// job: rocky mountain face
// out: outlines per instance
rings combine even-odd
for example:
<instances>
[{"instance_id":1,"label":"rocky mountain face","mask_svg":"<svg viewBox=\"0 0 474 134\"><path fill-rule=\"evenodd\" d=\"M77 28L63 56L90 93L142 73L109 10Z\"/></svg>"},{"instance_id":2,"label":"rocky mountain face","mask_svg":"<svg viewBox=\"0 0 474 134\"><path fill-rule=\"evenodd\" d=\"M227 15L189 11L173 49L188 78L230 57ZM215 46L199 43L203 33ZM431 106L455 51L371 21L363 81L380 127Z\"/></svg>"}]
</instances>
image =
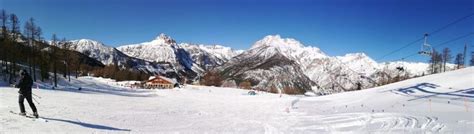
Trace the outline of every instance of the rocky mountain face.
<instances>
[{"instance_id":1,"label":"rocky mountain face","mask_svg":"<svg viewBox=\"0 0 474 134\"><path fill-rule=\"evenodd\" d=\"M147 70L148 72L166 74L172 77L180 77L184 76L189 80L196 81L207 71L212 70L216 70L220 72L226 81L238 84L245 81L249 81L254 89L264 90L274 92L292 94L299 94L310 91L320 94L327 94L367 88L379 85L380 79L397 77L401 75L410 76L420 75L424 74L428 64L424 63L395 62L383 63L378 63L363 53L352 53L341 56L328 56L318 48L303 44L295 39L289 38L283 38L279 35L269 35L258 41L256 41L250 49L244 51L234 50L228 47L217 45L199 45L187 43L178 43L168 35L161 34L152 41L135 44L121 46L117 48L108 47L99 42L88 40L79 40L71 41L74 50L83 53L100 61L104 64L116 64L126 66L130 66L139 70ZM399 69L403 67L403 72Z\"/></svg>"},{"instance_id":2,"label":"rocky mountain face","mask_svg":"<svg viewBox=\"0 0 474 134\"><path fill-rule=\"evenodd\" d=\"M290 86L297 91L313 91L319 94L327 94L352 90L362 89L377 86L382 72L398 72L394 64L387 65L383 64L379 64L363 53L353 53L342 56L337 56L333 57L327 55L318 48L304 45L300 42L291 38L282 38L278 35L269 35L258 41L248 50L233 58L220 68L227 80L234 80L238 83L243 80L251 80L254 87L257 88L271 89L275 86L282 90L285 86L296 85L303 85L301 86ZM409 67L418 69L406 69L411 74L417 74L425 69L426 63ZM269 82L282 83L290 83L285 85L279 86L268 84ZM401 73L384 73L393 77ZM265 65L272 62L274 64ZM280 79L276 79L277 75Z\"/></svg>"},{"instance_id":3,"label":"rocky mountain face","mask_svg":"<svg viewBox=\"0 0 474 134\"><path fill-rule=\"evenodd\" d=\"M234 50L229 47L226 47L218 45L201 45L203 44L198 45L186 43L180 43L179 46L184 49L188 52L195 63L196 64L201 68L205 70L213 69L214 68L222 65L228 61L233 57L239 54L240 54L239 51Z\"/></svg>"},{"instance_id":4,"label":"rocky mountain face","mask_svg":"<svg viewBox=\"0 0 474 134\"><path fill-rule=\"evenodd\" d=\"M79 40L75 40L69 41L70 50L73 50L84 54L99 61L105 65L117 65L121 67L125 67L134 69L140 71L146 72L152 74L156 74L163 73L165 68L158 64L146 61L138 58L130 57L118 50L112 47L107 46L97 41L86 39L81 39Z\"/></svg>"},{"instance_id":5,"label":"rocky mountain face","mask_svg":"<svg viewBox=\"0 0 474 134\"><path fill-rule=\"evenodd\" d=\"M177 72L177 76L186 76L190 80L197 80L198 76L202 74L207 70L214 67L219 66L226 62L236 54L231 48L216 45L212 46L198 45L193 45L186 43L177 44L175 40L168 36L164 34L160 34L157 38L149 42L145 42L137 44L125 45L117 48L129 56L134 57L148 61L165 64L169 64L169 71L165 72Z\"/></svg>"},{"instance_id":6,"label":"rocky mountain face","mask_svg":"<svg viewBox=\"0 0 474 134\"><path fill-rule=\"evenodd\" d=\"M311 90L315 83L308 78L301 69L299 64L285 55L278 47L263 45L262 46L252 47L252 48L233 58L218 69L227 81L235 81L236 83L240 83L244 81L250 81L254 89L278 93L297 94L301 94Z\"/></svg>"}]
</instances>

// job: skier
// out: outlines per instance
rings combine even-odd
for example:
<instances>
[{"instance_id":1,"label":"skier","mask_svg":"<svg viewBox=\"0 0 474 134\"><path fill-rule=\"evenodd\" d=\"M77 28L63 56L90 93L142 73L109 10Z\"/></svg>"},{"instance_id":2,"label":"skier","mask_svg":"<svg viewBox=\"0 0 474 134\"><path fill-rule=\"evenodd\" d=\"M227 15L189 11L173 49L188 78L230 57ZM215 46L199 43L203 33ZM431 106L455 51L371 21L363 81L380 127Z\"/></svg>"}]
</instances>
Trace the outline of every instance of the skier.
<instances>
[{"instance_id":1,"label":"skier","mask_svg":"<svg viewBox=\"0 0 474 134\"><path fill-rule=\"evenodd\" d=\"M24 102L24 99L26 99L29 105L33 112L33 116L38 119L38 115L37 110L33 102L32 97L32 91L33 81L31 77L27 72L26 70L21 70L20 72L21 78L19 82L19 83L14 87L19 88L18 94L19 92L19 101L20 111L20 115L25 116L26 116L26 114L23 102Z\"/></svg>"},{"instance_id":2,"label":"skier","mask_svg":"<svg viewBox=\"0 0 474 134\"><path fill-rule=\"evenodd\" d=\"M363 85L359 82L356 83L357 87L357 90L361 90L362 86Z\"/></svg>"}]
</instances>

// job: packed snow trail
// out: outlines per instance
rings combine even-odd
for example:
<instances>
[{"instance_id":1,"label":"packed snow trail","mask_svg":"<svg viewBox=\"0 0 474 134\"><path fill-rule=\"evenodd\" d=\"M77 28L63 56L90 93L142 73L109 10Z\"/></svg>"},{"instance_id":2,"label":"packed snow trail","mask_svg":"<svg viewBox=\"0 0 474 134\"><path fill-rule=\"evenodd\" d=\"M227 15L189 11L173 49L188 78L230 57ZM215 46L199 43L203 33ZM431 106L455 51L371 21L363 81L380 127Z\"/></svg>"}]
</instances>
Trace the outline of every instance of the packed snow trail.
<instances>
[{"instance_id":1,"label":"packed snow trail","mask_svg":"<svg viewBox=\"0 0 474 134\"><path fill-rule=\"evenodd\" d=\"M473 77L474 68L468 68L450 72L412 79L376 88L364 90L317 97L293 96L257 92L257 95L248 95L247 90L228 88L197 86L187 86L181 89L158 90L131 89L117 86L121 83L116 83L111 80L91 77L82 77L69 83L62 81L60 88L53 90L49 89L49 84L39 83L40 89L33 89L33 93L41 97L38 107L39 115L49 122L34 121L9 113L9 111L18 111L17 89L8 87L0 87L0 133L48 133L52 132L85 133L129 133L166 132L201 133L207 132L216 133L227 132L244 133L312 133L356 132L365 133L422 133L426 132L439 133L474 133L474 114L472 104L474 100ZM26 111L32 113L28 106ZM79 92L78 87L84 88Z\"/></svg>"},{"instance_id":2,"label":"packed snow trail","mask_svg":"<svg viewBox=\"0 0 474 134\"><path fill-rule=\"evenodd\" d=\"M472 77L474 73L473 67L450 72L412 79L392 84L370 89L354 92L349 92L319 97L312 97L302 98L299 103L294 106L298 108L297 112L306 113L294 126L303 132L310 130L322 132L333 131L383 132L411 133L432 132L451 132L474 133L474 112L472 107L474 100L474 78Z\"/></svg>"}]
</instances>

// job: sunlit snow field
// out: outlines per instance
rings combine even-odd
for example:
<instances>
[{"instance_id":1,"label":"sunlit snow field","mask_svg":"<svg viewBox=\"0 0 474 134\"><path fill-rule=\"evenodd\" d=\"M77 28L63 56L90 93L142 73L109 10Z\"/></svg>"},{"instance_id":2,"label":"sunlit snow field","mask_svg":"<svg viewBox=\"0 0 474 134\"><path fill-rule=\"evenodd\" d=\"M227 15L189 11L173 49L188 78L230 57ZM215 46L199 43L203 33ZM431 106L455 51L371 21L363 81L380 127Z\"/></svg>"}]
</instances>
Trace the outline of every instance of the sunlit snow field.
<instances>
[{"instance_id":1,"label":"sunlit snow field","mask_svg":"<svg viewBox=\"0 0 474 134\"><path fill-rule=\"evenodd\" d=\"M42 98L36 98L40 116L48 121L30 119L13 114L8 111L19 111L17 89L6 86L0 87L0 133L48 133L53 132L76 133L92 133L96 132L121 133L169 132L200 133L206 132L215 133L227 132L236 133L303 133L326 132L384 133L388 132L407 133L437 132L444 133L474 133L474 77L474 67L412 79L380 87L359 91L342 93L318 97L299 95L295 96L274 94L259 92L255 95L248 95L248 90L239 89L188 85L183 88L178 88L167 90L132 89L118 86L113 80L90 77L81 77L69 83L62 81L59 89L54 90L50 89L48 84L42 83L38 84L39 89L33 89L33 93ZM27 112L31 112L25 101ZM76 90L82 86L82 90Z\"/></svg>"}]
</instances>

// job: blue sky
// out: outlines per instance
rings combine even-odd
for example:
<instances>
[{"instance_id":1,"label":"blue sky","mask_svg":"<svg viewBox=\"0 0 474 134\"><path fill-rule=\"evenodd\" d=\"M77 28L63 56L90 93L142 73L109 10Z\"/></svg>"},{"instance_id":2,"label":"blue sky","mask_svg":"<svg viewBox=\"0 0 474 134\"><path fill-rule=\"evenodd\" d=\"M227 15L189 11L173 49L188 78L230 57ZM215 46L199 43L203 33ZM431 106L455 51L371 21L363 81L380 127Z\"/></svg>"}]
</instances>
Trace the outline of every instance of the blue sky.
<instances>
[{"instance_id":1,"label":"blue sky","mask_svg":"<svg viewBox=\"0 0 474 134\"><path fill-rule=\"evenodd\" d=\"M412 0L271 0L243 0L235 1L213 0L82 0L0 0L0 7L19 16L22 22L31 17L35 18L37 23L43 28L45 38L49 39L52 33L56 33L60 37L71 39L87 38L97 40L111 46L117 46L134 43L138 43L153 40L159 33L165 33L171 36L179 42L210 44L219 44L238 49L248 49L256 41L270 34L279 34L283 37L295 38L305 44L321 48L326 53L332 56L355 52L365 52L371 57L380 61L386 61L398 59L418 51L422 42L418 42L411 46L401 51L380 59L384 55L409 43L421 37L427 32L431 32L464 16L474 13L474 2L470 0L432 0L428 1ZM429 43L435 45L468 33L474 32L474 15L438 33L429 37ZM463 44L467 43L473 47L473 35L443 46L452 48L453 53L461 52ZM428 57L414 56L406 60L413 61L427 61Z\"/></svg>"}]
</instances>

